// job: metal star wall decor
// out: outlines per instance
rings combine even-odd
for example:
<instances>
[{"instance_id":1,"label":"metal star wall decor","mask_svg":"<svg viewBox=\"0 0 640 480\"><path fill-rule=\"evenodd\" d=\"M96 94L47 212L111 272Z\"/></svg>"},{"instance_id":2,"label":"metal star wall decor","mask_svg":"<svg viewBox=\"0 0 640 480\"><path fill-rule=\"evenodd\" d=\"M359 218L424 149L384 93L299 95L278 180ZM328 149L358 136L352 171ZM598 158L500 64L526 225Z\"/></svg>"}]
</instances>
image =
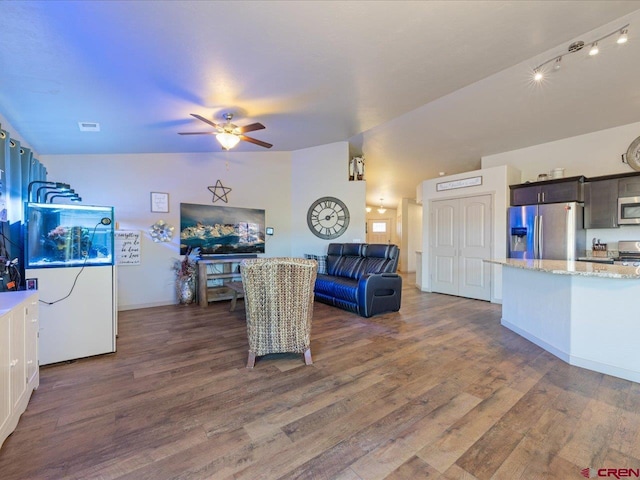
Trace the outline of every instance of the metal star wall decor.
<instances>
[{"instance_id":1,"label":"metal star wall decor","mask_svg":"<svg viewBox=\"0 0 640 480\"><path fill-rule=\"evenodd\" d=\"M228 203L227 195L232 189L228 187L223 186L219 178L214 186L207 186L208 189L213 195L212 203L214 203L218 200ZM220 195L219 191L223 191Z\"/></svg>"}]
</instances>

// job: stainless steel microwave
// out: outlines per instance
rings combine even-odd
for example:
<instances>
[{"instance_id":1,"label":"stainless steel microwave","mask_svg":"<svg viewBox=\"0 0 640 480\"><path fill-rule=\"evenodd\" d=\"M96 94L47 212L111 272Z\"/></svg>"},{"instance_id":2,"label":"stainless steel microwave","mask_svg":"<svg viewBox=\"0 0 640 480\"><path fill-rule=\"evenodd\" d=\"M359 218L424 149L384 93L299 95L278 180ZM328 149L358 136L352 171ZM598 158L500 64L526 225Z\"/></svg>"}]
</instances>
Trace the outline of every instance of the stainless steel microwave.
<instances>
[{"instance_id":1,"label":"stainless steel microwave","mask_svg":"<svg viewBox=\"0 0 640 480\"><path fill-rule=\"evenodd\" d=\"M618 225L633 224L640 224L640 196L633 197L620 197L618 200Z\"/></svg>"}]
</instances>

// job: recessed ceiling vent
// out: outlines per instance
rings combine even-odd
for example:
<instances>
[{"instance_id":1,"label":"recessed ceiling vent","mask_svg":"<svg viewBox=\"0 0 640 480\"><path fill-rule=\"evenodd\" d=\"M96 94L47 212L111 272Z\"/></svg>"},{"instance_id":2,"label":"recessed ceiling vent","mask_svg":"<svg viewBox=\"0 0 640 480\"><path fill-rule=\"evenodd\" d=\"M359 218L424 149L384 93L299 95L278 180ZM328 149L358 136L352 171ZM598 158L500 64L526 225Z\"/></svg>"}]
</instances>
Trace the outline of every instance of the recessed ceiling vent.
<instances>
[{"instance_id":1,"label":"recessed ceiling vent","mask_svg":"<svg viewBox=\"0 0 640 480\"><path fill-rule=\"evenodd\" d=\"M100 127L99 123L93 122L78 122L79 127L80 131L85 132L98 132L100 131Z\"/></svg>"}]
</instances>

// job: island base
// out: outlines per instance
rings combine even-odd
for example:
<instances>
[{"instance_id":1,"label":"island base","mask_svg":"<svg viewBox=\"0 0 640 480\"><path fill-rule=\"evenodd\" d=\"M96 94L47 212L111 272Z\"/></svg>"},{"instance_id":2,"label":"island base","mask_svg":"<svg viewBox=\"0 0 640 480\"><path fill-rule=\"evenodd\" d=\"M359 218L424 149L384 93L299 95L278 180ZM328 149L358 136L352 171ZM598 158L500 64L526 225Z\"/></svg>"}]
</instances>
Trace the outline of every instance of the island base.
<instances>
[{"instance_id":1,"label":"island base","mask_svg":"<svg viewBox=\"0 0 640 480\"><path fill-rule=\"evenodd\" d=\"M502 325L506 327L570 364L636 382L640 382L640 350L638 346L640 335L640 321L637 311L637 300L640 296L640 282L635 279L619 279L574 275L564 275L520 268L513 268L505 265L502 269L503 281Z\"/></svg>"}]
</instances>

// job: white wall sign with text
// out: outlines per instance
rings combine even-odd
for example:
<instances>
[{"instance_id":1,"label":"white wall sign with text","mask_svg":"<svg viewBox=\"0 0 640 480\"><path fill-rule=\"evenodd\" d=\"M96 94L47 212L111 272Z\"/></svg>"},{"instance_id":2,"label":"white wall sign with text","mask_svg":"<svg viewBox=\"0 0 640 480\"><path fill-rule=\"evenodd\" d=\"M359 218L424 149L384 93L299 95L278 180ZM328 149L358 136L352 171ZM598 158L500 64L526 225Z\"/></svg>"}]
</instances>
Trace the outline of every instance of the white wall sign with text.
<instances>
[{"instance_id":1,"label":"white wall sign with text","mask_svg":"<svg viewBox=\"0 0 640 480\"><path fill-rule=\"evenodd\" d=\"M141 231L129 231L119 230L114 233L115 238L115 242L114 246L116 263L118 265L139 265L141 258L140 246Z\"/></svg>"},{"instance_id":2,"label":"white wall sign with text","mask_svg":"<svg viewBox=\"0 0 640 480\"><path fill-rule=\"evenodd\" d=\"M436 186L436 191L441 191L467 187L474 186L482 185L482 176L477 176L464 179L456 180L447 182L437 183Z\"/></svg>"}]
</instances>

